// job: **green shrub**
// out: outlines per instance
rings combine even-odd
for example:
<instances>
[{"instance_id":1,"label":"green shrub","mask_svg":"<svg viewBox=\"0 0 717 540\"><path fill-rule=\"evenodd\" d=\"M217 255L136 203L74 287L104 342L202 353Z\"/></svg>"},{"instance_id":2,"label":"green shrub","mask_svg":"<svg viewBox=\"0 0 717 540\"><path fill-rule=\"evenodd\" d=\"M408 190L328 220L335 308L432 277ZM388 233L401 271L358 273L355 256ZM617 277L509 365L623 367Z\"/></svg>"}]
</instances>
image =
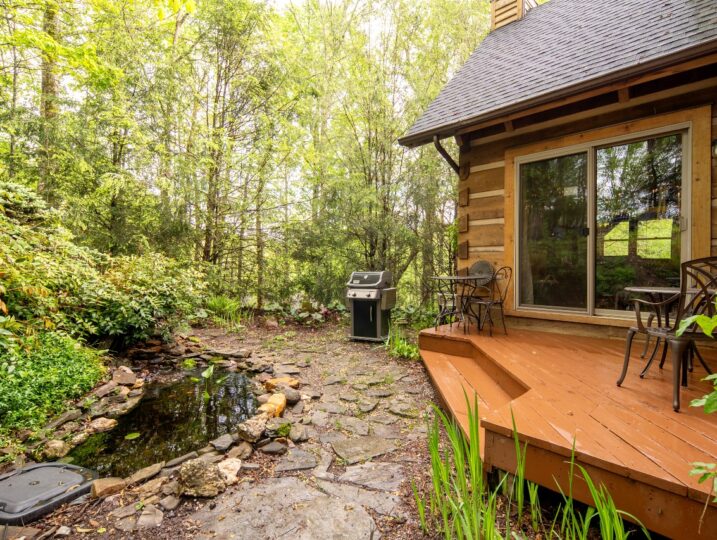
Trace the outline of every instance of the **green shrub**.
<instances>
[{"instance_id":1,"label":"green shrub","mask_svg":"<svg viewBox=\"0 0 717 540\"><path fill-rule=\"evenodd\" d=\"M82 345L70 337L53 332L44 332L25 338L22 345L22 354L11 356L6 352L0 351L0 433L23 428L36 428L42 425L49 417L62 411L66 405L66 400L79 397L90 390L100 379L105 371L99 352Z\"/></svg>"},{"instance_id":2,"label":"green shrub","mask_svg":"<svg viewBox=\"0 0 717 540\"><path fill-rule=\"evenodd\" d=\"M152 253L141 256L111 257L73 243L70 233L58 223L55 214L47 210L34 193L14 184L0 183L0 303L0 315L9 315L35 329L55 329L90 342L109 337L119 346L146 338L158 329L166 332L194 314L204 288L203 276L198 270L169 258Z\"/></svg>"}]
</instances>

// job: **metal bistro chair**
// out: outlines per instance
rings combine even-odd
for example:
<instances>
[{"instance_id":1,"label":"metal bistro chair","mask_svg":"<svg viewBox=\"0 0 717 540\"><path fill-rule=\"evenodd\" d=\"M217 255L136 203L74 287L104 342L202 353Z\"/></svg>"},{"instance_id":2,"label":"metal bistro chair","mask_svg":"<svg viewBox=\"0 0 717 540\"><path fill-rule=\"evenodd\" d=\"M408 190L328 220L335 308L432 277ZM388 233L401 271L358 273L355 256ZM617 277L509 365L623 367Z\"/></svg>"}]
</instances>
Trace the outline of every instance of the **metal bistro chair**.
<instances>
[{"instance_id":1,"label":"metal bistro chair","mask_svg":"<svg viewBox=\"0 0 717 540\"><path fill-rule=\"evenodd\" d=\"M714 316L716 312L715 305L715 296L717 292L717 257L709 257L686 262L681 265L681 284L676 314L671 324L668 317L662 313L668 311L668 304L675 301L674 297L661 302L649 302L637 299L633 300L637 316L639 330L651 336L665 341L671 351L673 370L673 410L680 411L680 386L687 386L687 375L692 359L696 356L708 374L713 373L697 349L695 342L699 340L709 340L713 339L704 334L698 326L693 324L680 336L676 335L682 321L694 315ZM622 371L616 385L621 386L627 373L630 357L630 345L635 333L632 327L627 334L627 346ZM657 321L657 326L642 326L640 311L643 307L652 310Z\"/></svg>"},{"instance_id":2,"label":"metal bistro chair","mask_svg":"<svg viewBox=\"0 0 717 540\"><path fill-rule=\"evenodd\" d=\"M507 336L507 328L504 315L504 305L512 277L512 268L505 266L495 270L489 283L480 287L481 290L476 292L470 303L471 307L470 311L472 315L476 317L479 331L481 331L487 321L489 324L489 335L492 336L492 331L494 324L492 314L492 310L497 307L500 312L501 320L504 332ZM474 305L478 308L477 313L473 310Z\"/></svg>"},{"instance_id":3,"label":"metal bistro chair","mask_svg":"<svg viewBox=\"0 0 717 540\"><path fill-rule=\"evenodd\" d=\"M450 321L452 325L456 320L460 321L461 313L457 292L457 287L455 282L450 280L436 279L438 310L438 314L435 321L435 329L437 330L438 326L446 323Z\"/></svg>"},{"instance_id":4,"label":"metal bistro chair","mask_svg":"<svg viewBox=\"0 0 717 540\"><path fill-rule=\"evenodd\" d=\"M466 297L461 299L464 303L465 318L464 325L464 334L469 330L471 318L476 318L480 330L480 317L475 315L472 308L474 301L490 297L492 293L490 286L494 275L494 267L492 263L486 260L482 259L472 264L466 274L474 278L467 289L464 289L464 294L468 293Z\"/></svg>"},{"instance_id":5,"label":"metal bistro chair","mask_svg":"<svg viewBox=\"0 0 717 540\"><path fill-rule=\"evenodd\" d=\"M646 324L642 323L642 315L639 309L635 308L637 323L628 329L628 337L626 340L626 349L625 354L627 358L631 355L632 342L635 334L645 334L645 342L640 358L644 359L647 355L649 349L652 336L647 329L653 327L653 322L656 322L658 327L670 327L669 323L671 312L681 294L677 293L668 298L658 302L647 302L656 310L648 314ZM659 369L663 369L669 347L667 341L658 336L655 341L652 351L640 374L640 378L644 378L646 375L662 345L662 349L661 358L659 364ZM634 305L634 301L642 302L641 300L635 299L631 299Z\"/></svg>"}]
</instances>

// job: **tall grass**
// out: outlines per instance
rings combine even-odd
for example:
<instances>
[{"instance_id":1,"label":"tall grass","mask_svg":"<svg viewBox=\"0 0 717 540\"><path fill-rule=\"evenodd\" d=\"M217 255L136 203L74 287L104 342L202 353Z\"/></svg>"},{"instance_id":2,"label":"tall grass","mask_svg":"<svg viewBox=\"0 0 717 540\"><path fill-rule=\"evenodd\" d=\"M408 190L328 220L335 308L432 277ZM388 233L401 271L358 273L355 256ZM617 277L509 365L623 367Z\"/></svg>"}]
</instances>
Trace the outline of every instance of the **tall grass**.
<instances>
[{"instance_id":1,"label":"tall grass","mask_svg":"<svg viewBox=\"0 0 717 540\"><path fill-rule=\"evenodd\" d=\"M513 426L517 468L514 474L504 474L496 487L490 488L485 479L483 464L480 455L480 427L477 398L474 394L472 405L466 395L468 418L467 436L453 418L434 405L435 416L428 432L428 446L431 463L431 490L422 495L414 483L412 487L422 529L426 533L439 534L447 540L480 540L521 538L529 534L549 539L582 540L595 536L597 528L602 539L610 540L625 539L630 533L624 522L625 516L638 523L635 517L619 510L604 485L596 486L585 469L575 463L574 450L569 465L570 475L566 494L561 491L562 499L551 520L547 520L540 504L538 485L525 480L527 445L520 446L514 418ZM581 511L573 497L573 483L577 467L592 496L594 506ZM645 535L649 538L647 530L640 525Z\"/></svg>"}]
</instances>

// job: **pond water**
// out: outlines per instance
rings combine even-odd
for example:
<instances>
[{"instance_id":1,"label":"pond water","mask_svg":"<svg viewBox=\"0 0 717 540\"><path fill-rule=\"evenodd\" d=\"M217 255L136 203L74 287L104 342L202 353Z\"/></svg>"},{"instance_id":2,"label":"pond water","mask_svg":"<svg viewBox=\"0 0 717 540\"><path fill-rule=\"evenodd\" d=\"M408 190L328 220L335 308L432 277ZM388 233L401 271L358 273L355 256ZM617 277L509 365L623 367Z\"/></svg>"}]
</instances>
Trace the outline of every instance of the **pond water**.
<instances>
[{"instance_id":1,"label":"pond water","mask_svg":"<svg viewBox=\"0 0 717 540\"><path fill-rule=\"evenodd\" d=\"M136 408L125 416L118 418L118 426L111 431L93 435L84 443L71 452L72 463L96 470L103 476L126 477L141 468L157 462L170 460L203 447L210 441L226 433L235 431L236 426L254 413L256 406L249 379L243 374L236 372L216 371L210 379L206 380L201 377L201 370L190 372L180 380L168 383L149 383L146 387L144 397Z\"/></svg>"}]
</instances>

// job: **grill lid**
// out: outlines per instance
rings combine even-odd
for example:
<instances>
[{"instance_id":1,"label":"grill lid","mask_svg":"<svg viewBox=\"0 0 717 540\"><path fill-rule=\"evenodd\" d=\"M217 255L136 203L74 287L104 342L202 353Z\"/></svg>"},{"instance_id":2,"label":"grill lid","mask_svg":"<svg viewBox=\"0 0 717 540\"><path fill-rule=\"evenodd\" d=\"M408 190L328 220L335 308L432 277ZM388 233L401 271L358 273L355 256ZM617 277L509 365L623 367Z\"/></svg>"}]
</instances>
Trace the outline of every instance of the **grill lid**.
<instances>
[{"instance_id":1,"label":"grill lid","mask_svg":"<svg viewBox=\"0 0 717 540\"><path fill-rule=\"evenodd\" d=\"M391 286L392 276L389 271L370 271L366 272L353 272L347 285L350 288L387 288Z\"/></svg>"}]
</instances>

